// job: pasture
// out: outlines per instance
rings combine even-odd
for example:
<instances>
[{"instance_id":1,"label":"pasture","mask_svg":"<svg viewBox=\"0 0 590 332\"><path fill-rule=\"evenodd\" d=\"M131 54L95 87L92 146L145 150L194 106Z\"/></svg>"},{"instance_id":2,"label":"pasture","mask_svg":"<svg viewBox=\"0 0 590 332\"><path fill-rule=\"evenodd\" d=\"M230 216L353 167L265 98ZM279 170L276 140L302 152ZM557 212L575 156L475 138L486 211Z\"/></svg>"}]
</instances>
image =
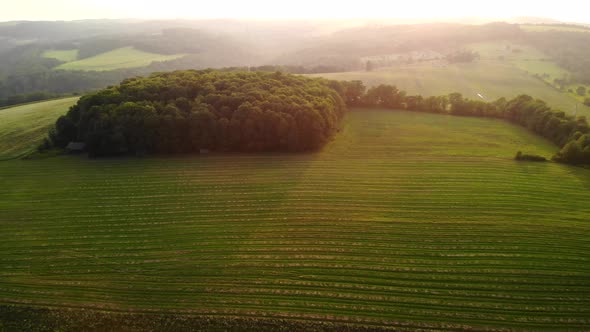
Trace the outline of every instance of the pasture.
<instances>
[{"instance_id":1,"label":"pasture","mask_svg":"<svg viewBox=\"0 0 590 332\"><path fill-rule=\"evenodd\" d=\"M15 158L25 155L33 151L42 141L47 136L49 128L54 124L58 117L66 113L70 106L74 105L77 101L78 97L67 98L22 105L3 109L0 109L0 160Z\"/></svg>"},{"instance_id":2,"label":"pasture","mask_svg":"<svg viewBox=\"0 0 590 332\"><path fill-rule=\"evenodd\" d=\"M536 76L536 78L544 81L548 86L552 86L556 89L560 88L555 82L556 79L562 79L571 77L572 73L556 64L549 56L532 47L524 45L512 43L504 41L505 42L492 42L471 44L469 48L479 53L485 61L500 61L509 63L530 75ZM590 115L590 109L581 104L585 101L585 96L580 96L575 92L577 87L585 84L572 84L564 87L562 93L571 98L575 108L575 102L577 99L578 107L584 107L586 116Z\"/></svg>"},{"instance_id":3,"label":"pasture","mask_svg":"<svg viewBox=\"0 0 590 332\"><path fill-rule=\"evenodd\" d=\"M559 91L540 79L536 78L519 68L511 61L487 60L483 59L472 63L442 65L437 62L424 62L377 69L369 72L363 71L338 73L316 74L310 76L339 80L362 80L366 85L391 84L411 94L420 94L424 96L441 95L458 92L471 99L479 99L478 94L482 94L488 102L503 97L510 99L521 94L527 94L546 101L552 107L571 114L575 111L578 101L573 97ZM579 105L578 115L590 116L590 107Z\"/></svg>"},{"instance_id":4,"label":"pasture","mask_svg":"<svg viewBox=\"0 0 590 332\"><path fill-rule=\"evenodd\" d=\"M171 55L163 55L141 51L132 47L126 47L107 52L88 58L66 63L56 67L55 69L70 70L95 71L107 71L126 68L135 68L147 66L153 62L164 61L168 61L183 57L183 54Z\"/></svg>"},{"instance_id":5,"label":"pasture","mask_svg":"<svg viewBox=\"0 0 590 332\"><path fill-rule=\"evenodd\" d=\"M478 53L483 60L498 60L500 56L505 60L539 60L548 59L547 55L533 47L520 43L516 43L513 41L504 40L500 41L484 42L469 44L465 47Z\"/></svg>"},{"instance_id":6,"label":"pasture","mask_svg":"<svg viewBox=\"0 0 590 332\"><path fill-rule=\"evenodd\" d=\"M79 51L76 49L73 49L69 50L49 50L42 52L42 56L46 58L51 58L59 60L65 62L72 62L77 60Z\"/></svg>"},{"instance_id":7,"label":"pasture","mask_svg":"<svg viewBox=\"0 0 590 332\"><path fill-rule=\"evenodd\" d=\"M305 154L219 154L134 159L91 159L69 156L38 160L15 160L0 162L0 303L30 307L83 308L151 315L165 313L205 316L222 321L226 318L277 319L339 323L396 329L489 330L585 330L590 328L590 205L590 170L551 163L514 162L516 150L550 157L558 148L522 129L499 120L457 117L396 111L357 110L347 114L341 132L321 152Z\"/></svg>"}]
</instances>

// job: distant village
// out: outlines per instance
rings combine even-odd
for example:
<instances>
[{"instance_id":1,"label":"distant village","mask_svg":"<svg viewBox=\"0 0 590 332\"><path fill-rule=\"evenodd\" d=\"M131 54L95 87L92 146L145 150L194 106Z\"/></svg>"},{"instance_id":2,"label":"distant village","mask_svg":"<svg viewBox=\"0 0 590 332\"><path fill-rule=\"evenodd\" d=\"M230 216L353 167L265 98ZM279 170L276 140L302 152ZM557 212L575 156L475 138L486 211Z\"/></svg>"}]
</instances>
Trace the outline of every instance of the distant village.
<instances>
[{"instance_id":1,"label":"distant village","mask_svg":"<svg viewBox=\"0 0 590 332\"><path fill-rule=\"evenodd\" d=\"M415 62L422 62L426 61L441 60L433 62L433 66L438 66L445 67L448 63L445 59L445 55L434 51L426 50L424 51L415 51L404 53L396 53L381 55L377 55L362 57L360 60L361 64L368 69L380 67L386 67L401 64L407 64Z\"/></svg>"}]
</instances>

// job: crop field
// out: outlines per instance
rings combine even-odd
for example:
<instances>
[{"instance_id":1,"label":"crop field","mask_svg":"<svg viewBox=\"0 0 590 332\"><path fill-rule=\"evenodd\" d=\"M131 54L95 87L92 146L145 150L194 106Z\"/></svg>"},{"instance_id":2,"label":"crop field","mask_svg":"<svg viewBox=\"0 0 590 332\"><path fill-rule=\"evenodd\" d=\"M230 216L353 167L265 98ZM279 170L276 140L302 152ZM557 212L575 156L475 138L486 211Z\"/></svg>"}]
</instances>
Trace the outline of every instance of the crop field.
<instances>
[{"instance_id":1,"label":"crop field","mask_svg":"<svg viewBox=\"0 0 590 332\"><path fill-rule=\"evenodd\" d=\"M363 71L339 73L315 74L310 76L322 77L339 80L362 80L366 85L371 86L381 84L392 84L411 94L420 94L424 96L441 95L458 92L471 99L479 99L478 94L482 94L488 101L503 97L512 98L521 94L527 94L544 100L553 107L570 114L574 112L579 101L565 93L561 92L521 69L512 61L483 60L466 64L454 64L442 66L436 63L427 62L384 68L380 68L370 72ZM583 105L578 105L578 115L590 116L590 108Z\"/></svg>"},{"instance_id":2,"label":"crop field","mask_svg":"<svg viewBox=\"0 0 590 332\"><path fill-rule=\"evenodd\" d=\"M88 58L66 63L56 67L56 69L71 70L96 71L107 71L125 68L134 68L148 66L153 62L164 61L168 61L183 57L183 54L171 55L164 55L146 52L138 50L132 47L125 47L104 53Z\"/></svg>"},{"instance_id":3,"label":"crop field","mask_svg":"<svg viewBox=\"0 0 590 332\"><path fill-rule=\"evenodd\" d=\"M75 61L77 60L79 51L76 49L73 49L69 50L48 50L44 52L43 52L42 56L46 58L51 58L59 60L65 62L70 62Z\"/></svg>"},{"instance_id":4,"label":"crop field","mask_svg":"<svg viewBox=\"0 0 590 332\"><path fill-rule=\"evenodd\" d=\"M405 112L356 110L347 114L341 132L321 152L305 154L233 154L117 159L90 159L74 156L0 162L0 303L27 307L94 308L102 312L167 313L216 317L221 320L233 317L339 323L396 329L491 330L588 330L590 326L590 170L551 163L528 163L511 160L517 150L550 157L558 148L522 129L498 120L467 118Z\"/></svg>"},{"instance_id":5,"label":"crop field","mask_svg":"<svg viewBox=\"0 0 590 332\"><path fill-rule=\"evenodd\" d=\"M76 103L78 97L67 98L29 104L2 109L0 109L0 160L15 158L26 154L36 148L47 135L50 127L54 124L58 117L64 114L68 111L69 107Z\"/></svg>"}]
</instances>

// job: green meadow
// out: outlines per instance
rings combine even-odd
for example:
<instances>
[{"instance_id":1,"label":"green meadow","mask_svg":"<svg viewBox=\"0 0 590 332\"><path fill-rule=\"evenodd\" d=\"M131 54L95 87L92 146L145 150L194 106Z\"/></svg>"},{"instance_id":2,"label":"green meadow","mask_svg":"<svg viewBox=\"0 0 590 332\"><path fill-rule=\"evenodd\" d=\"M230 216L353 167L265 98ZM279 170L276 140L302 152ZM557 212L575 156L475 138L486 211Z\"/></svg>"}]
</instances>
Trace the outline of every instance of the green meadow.
<instances>
[{"instance_id":1,"label":"green meadow","mask_svg":"<svg viewBox=\"0 0 590 332\"><path fill-rule=\"evenodd\" d=\"M59 60L65 62L72 62L77 60L79 51L76 49L73 49L69 50L48 50L42 53L42 56L46 58L51 58Z\"/></svg>"},{"instance_id":2,"label":"green meadow","mask_svg":"<svg viewBox=\"0 0 590 332\"><path fill-rule=\"evenodd\" d=\"M163 55L141 51L132 47L126 47L107 52L91 57L72 62L68 62L57 67L55 69L71 70L94 71L107 71L126 68L135 68L147 66L153 62L162 61L168 61L183 57L183 54L171 55Z\"/></svg>"},{"instance_id":3,"label":"green meadow","mask_svg":"<svg viewBox=\"0 0 590 332\"><path fill-rule=\"evenodd\" d=\"M0 162L0 303L26 307L43 307L73 310L93 308L102 312L197 315L216 320L239 318L334 323L400 330L586 330L590 328L590 223L590 170L551 163L516 162L512 159L518 150L550 157L558 148L519 127L497 120L394 111L357 110L347 113L341 130L321 152L302 154L224 154L116 159L89 159L79 156Z\"/></svg>"},{"instance_id":4,"label":"green meadow","mask_svg":"<svg viewBox=\"0 0 590 332\"><path fill-rule=\"evenodd\" d=\"M556 64L549 56L532 47L507 41L478 43L469 45L468 48L479 53L482 59L487 62L507 63L515 67L515 69L523 71L528 75L534 76L536 79L546 83L546 85L554 90L558 90L559 86L555 82L556 79L562 79L571 77L572 73ZM566 108L569 104L573 103L575 110L575 104L578 103L578 108L582 108L588 117L590 109L582 104L587 96L579 96L576 92L576 88L580 86L585 86L588 90L590 87L583 84L573 84L563 87L563 91L558 91L570 99L567 103L562 96L563 102L558 101L555 97L554 105L561 105Z\"/></svg>"},{"instance_id":5,"label":"green meadow","mask_svg":"<svg viewBox=\"0 0 590 332\"><path fill-rule=\"evenodd\" d=\"M0 109L0 160L19 157L31 152L38 146L47 135L50 127L54 124L58 117L66 113L70 106L74 105L77 101L78 97L67 98L29 104L2 109Z\"/></svg>"}]
</instances>

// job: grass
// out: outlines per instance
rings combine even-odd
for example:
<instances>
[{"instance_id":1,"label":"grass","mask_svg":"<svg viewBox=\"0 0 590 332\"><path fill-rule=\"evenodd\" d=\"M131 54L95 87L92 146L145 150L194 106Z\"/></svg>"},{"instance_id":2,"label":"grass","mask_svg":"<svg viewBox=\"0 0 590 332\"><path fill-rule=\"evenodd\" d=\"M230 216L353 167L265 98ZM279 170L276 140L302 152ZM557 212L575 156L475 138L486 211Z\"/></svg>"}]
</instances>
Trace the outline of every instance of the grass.
<instances>
[{"instance_id":1,"label":"grass","mask_svg":"<svg viewBox=\"0 0 590 332\"><path fill-rule=\"evenodd\" d=\"M76 49L73 49L69 50L49 50L42 52L42 56L46 58L51 58L56 59L63 62L69 62L76 61L78 57L78 52L80 52Z\"/></svg>"},{"instance_id":2,"label":"grass","mask_svg":"<svg viewBox=\"0 0 590 332\"><path fill-rule=\"evenodd\" d=\"M561 67L551 60L549 56L529 46L504 41L502 42L492 42L471 44L469 48L480 53L485 61L491 61L498 60L501 56L505 62L507 62L533 76L558 89L561 88L553 81L556 79L563 79L572 77L571 72ZM584 84L574 84L563 87L562 93L579 103L578 108L584 102L585 98L576 94L575 91L577 87ZM589 108L585 108L587 116L588 114ZM572 93L568 92L571 88L574 92ZM513 52L516 48L519 52Z\"/></svg>"},{"instance_id":3,"label":"grass","mask_svg":"<svg viewBox=\"0 0 590 332\"><path fill-rule=\"evenodd\" d=\"M590 170L551 163L516 162L512 159L517 150L550 157L558 148L522 129L499 120L456 117L395 111L358 111L347 114L342 131L322 152L307 154L217 155L135 159L90 159L69 156L39 160L13 160L0 163L0 303L36 307L81 308L150 314L167 313L207 316L341 322L402 329L471 329L586 330L590 328L590 246L589 204Z\"/></svg>"},{"instance_id":4,"label":"grass","mask_svg":"<svg viewBox=\"0 0 590 332\"><path fill-rule=\"evenodd\" d=\"M508 63L543 81L548 85L555 87L554 89L561 88L553 82L556 79L562 79L571 77L572 73L556 64L545 54L530 46L508 42L492 42L471 44L469 48L480 53L485 61L493 61L503 57L503 61ZM578 108L582 108L586 116L590 116L590 108L585 107L581 104L585 101L585 96L580 96L575 93L576 88L582 85L589 89L590 87L582 84L574 84L564 87L561 93L570 98L574 111L576 100L578 103ZM562 103L563 107L569 107ZM569 93L570 89L575 92ZM512 52L516 49L519 52Z\"/></svg>"},{"instance_id":5,"label":"grass","mask_svg":"<svg viewBox=\"0 0 590 332\"><path fill-rule=\"evenodd\" d=\"M134 68L148 66L153 62L164 61L168 61L183 57L183 54L171 55L164 55L146 52L138 50L132 47L125 47L104 53L88 58L63 64L55 68L57 69L68 70L99 71L107 71L126 68Z\"/></svg>"},{"instance_id":6,"label":"grass","mask_svg":"<svg viewBox=\"0 0 590 332\"><path fill-rule=\"evenodd\" d=\"M530 46L506 41L490 42L472 44L467 47L479 53L484 60L493 62L499 60L500 56L503 60L502 61L513 65L529 74L541 76L547 82L553 84L553 80L557 78L561 79L567 76L571 76L570 72L561 67L551 60L549 56L538 50Z\"/></svg>"},{"instance_id":7,"label":"grass","mask_svg":"<svg viewBox=\"0 0 590 332\"><path fill-rule=\"evenodd\" d=\"M65 114L69 108L77 101L78 97L69 98L47 101L0 109L0 160L16 158L27 154L34 150L38 145L47 135L49 127L54 124L57 118L61 115Z\"/></svg>"},{"instance_id":8,"label":"grass","mask_svg":"<svg viewBox=\"0 0 590 332\"><path fill-rule=\"evenodd\" d=\"M498 60L498 57L502 57L506 60L539 60L548 59L547 55L531 46L511 41L495 41L491 42L486 42L474 43L467 45L467 48L478 53L483 60Z\"/></svg>"},{"instance_id":9,"label":"grass","mask_svg":"<svg viewBox=\"0 0 590 332\"><path fill-rule=\"evenodd\" d=\"M382 68L369 72L363 71L339 73L318 74L312 75L339 80L362 80L366 85L371 86L381 84L392 84L412 94L420 94L424 96L442 95L454 92L459 92L472 99L479 99L478 94L482 94L489 102L501 97L512 98L521 94L527 94L544 100L553 107L571 114L575 111L577 100L565 93L560 92L555 88L519 68L515 63L525 63L526 60L489 60L485 58L474 63L460 64L454 64L443 66L429 62L424 62L387 68ZM585 106L581 105L577 114L590 116L590 108Z\"/></svg>"},{"instance_id":10,"label":"grass","mask_svg":"<svg viewBox=\"0 0 590 332\"><path fill-rule=\"evenodd\" d=\"M571 75L569 71L559 66L553 62L548 60L539 60L533 59L531 60L520 60L514 61L517 67L529 73L539 75L543 77L548 83L553 83L553 79L562 79Z\"/></svg>"}]
</instances>

